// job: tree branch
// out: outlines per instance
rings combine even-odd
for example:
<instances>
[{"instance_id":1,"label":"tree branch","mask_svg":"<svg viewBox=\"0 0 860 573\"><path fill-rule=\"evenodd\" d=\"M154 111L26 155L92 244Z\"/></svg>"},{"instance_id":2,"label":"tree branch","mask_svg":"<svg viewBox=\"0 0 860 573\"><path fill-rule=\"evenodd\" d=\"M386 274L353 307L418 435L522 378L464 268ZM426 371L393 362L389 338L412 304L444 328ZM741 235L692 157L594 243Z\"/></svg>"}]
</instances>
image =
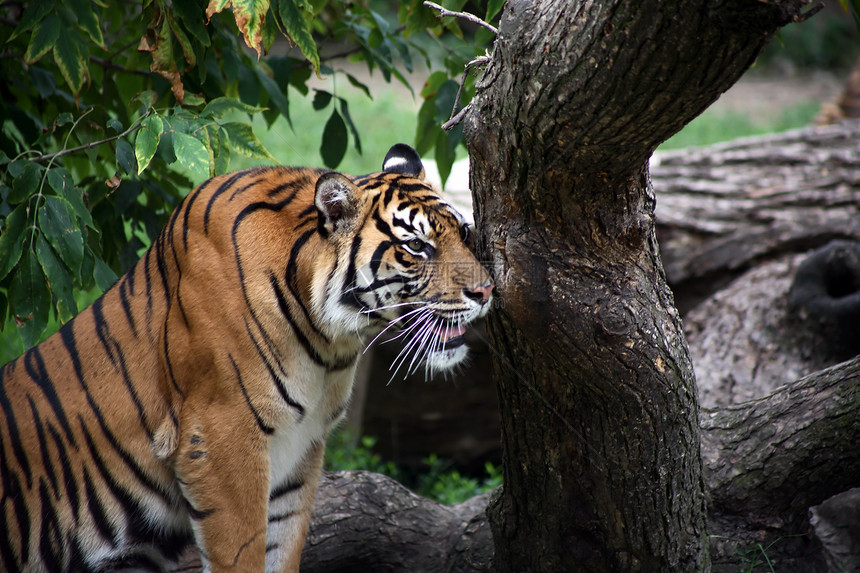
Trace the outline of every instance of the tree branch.
<instances>
[{"instance_id":1,"label":"tree branch","mask_svg":"<svg viewBox=\"0 0 860 573\"><path fill-rule=\"evenodd\" d=\"M706 487L710 497L709 528L712 538L711 555L715 571L736 570L739 552L752 547L769 545L768 555L780 563L779 570L824 571L824 564L817 539L812 536L808 515L809 508L834 495L860 485L860 456L856 446L860 437L860 361L860 356L851 361L820 371L780 388L769 396L740 405L703 411L700 416Z\"/></svg>"},{"instance_id":2,"label":"tree branch","mask_svg":"<svg viewBox=\"0 0 860 573\"><path fill-rule=\"evenodd\" d=\"M464 12L458 12L450 11L439 5L433 2L427 1L423 2L426 7L436 10L440 12L440 17L454 17L466 20L490 30L494 34L498 34L498 29L480 18L470 13Z\"/></svg>"},{"instance_id":3,"label":"tree branch","mask_svg":"<svg viewBox=\"0 0 860 573\"><path fill-rule=\"evenodd\" d=\"M36 157L28 158L32 162L40 163L52 160L73 153L96 147L103 144L111 142L126 136L135 131L139 128L145 118L152 114L153 110L150 109L143 115L131 126L121 133L102 140L92 142L72 148L64 149L57 152L45 155L40 155ZM12 162L12 159L6 161L0 162L0 168Z\"/></svg>"},{"instance_id":4,"label":"tree branch","mask_svg":"<svg viewBox=\"0 0 860 573\"><path fill-rule=\"evenodd\" d=\"M302 557L301 568L303 573L339 571L362 571L387 572L420 571L426 573L474 573L492 570L493 546L485 510L490 494L484 494L460 504L447 506L420 497L387 476L363 471L324 473L315 498L311 524ZM187 552L178 568L174 572L195 572L200 570L196 549Z\"/></svg>"}]
</instances>

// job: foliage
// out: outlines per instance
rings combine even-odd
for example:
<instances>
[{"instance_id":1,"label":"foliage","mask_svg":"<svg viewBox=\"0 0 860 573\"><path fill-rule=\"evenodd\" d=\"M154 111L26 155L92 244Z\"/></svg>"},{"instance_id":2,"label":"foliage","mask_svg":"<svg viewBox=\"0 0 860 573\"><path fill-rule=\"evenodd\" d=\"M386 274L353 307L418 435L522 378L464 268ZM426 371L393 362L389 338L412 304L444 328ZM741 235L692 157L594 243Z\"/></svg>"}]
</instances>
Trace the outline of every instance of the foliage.
<instances>
[{"instance_id":1,"label":"foliage","mask_svg":"<svg viewBox=\"0 0 860 573\"><path fill-rule=\"evenodd\" d=\"M142 248L156 237L166 219L195 182L228 171L238 155L263 163L276 161L242 117L258 115L269 125L282 116L290 123L290 97L312 98L314 109L325 110L328 118L318 131L322 161L332 169L340 163L350 144L360 153L362 140L345 98L326 90L309 88L313 74L333 74L327 64L335 54L362 61L385 78L409 85L401 70L412 71L414 54L433 64L426 48L417 42L417 32L430 31L444 68L421 93L426 98L416 143L423 153L434 152L444 174L462 137L461 132L442 132L438 126L451 113L454 78L489 38L478 34L468 41L456 21L442 21L418 0L402 0L399 6L400 27L391 23L368 3L327 0L146 0L141 3L112 3L99 0L0 2L0 27L4 40L0 68L5 80L0 86L0 318L0 326L13 316L27 347L41 339L50 321L65 322L81 308L75 293L105 289L139 257ZM370 97L370 88L348 72L339 72ZM333 55L324 55L320 37L339 50ZM491 0L488 10L496 14L502 3ZM470 79L464 91L464 103L473 93Z\"/></svg>"},{"instance_id":2,"label":"foliage","mask_svg":"<svg viewBox=\"0 0 860 573\"><path fill-rule=\"evenodd\" d=\"M860 28L860 18L858 10L860 0L840 0L842 7L829 6L806 21L787 25L779 31L776 40L767 46L756 63L756 68L769 67L812 70L850 68L860 55L858 36Z\"/></svg>"},{"instance_id":3,"label":"foliage","mask_svg":"<svg viewBox=\"0 0 860 573\"><path fill-rule=\"evenodd\" d=\"M358 439L349 431L342 430L331 434L327 445L325 467L326 471L340 471L358 469L384 474L405 484L419 494L447 505L463 502L477 495L502 485L501 469L488 462L485 465L486 477L479 479L463 475L447 461L439 459L434 453L424 460L428 470L413 479L391 461L383 461L379 455L372 451L376 442L376 438L365 436Z\"/></svg>"},{"instance_id":4,"label":"foliage","mask_svg":"<svg viewBox=\"0 0 860 573\"><path fill-rule=\"evenodd\" d=\"M401 479L402 474L397 466L391 461L382 461L381 457L372 450L377 440L369 435L358 439L349 431L343 430L333 432L328 439L324 469L328 471L340 471L360 469L386 475L395 479Z\"/></svg>"},{"instance_id":5,"label":"foliage","mask_svg":"<svg viewBox=\"0 0 860 573\"><path fill-rule=\"evenodd\" d=\"M495 466L488 461L485 465L486 476L482 479L461 475L459 471L451 468L451 463L439 459L434 453L423 461L428 467L428 471L420 476L415 491L426 497L447 505L463 502L479 494L492 490L502 484L501 468Z\"/></svg>"}]
</instances>

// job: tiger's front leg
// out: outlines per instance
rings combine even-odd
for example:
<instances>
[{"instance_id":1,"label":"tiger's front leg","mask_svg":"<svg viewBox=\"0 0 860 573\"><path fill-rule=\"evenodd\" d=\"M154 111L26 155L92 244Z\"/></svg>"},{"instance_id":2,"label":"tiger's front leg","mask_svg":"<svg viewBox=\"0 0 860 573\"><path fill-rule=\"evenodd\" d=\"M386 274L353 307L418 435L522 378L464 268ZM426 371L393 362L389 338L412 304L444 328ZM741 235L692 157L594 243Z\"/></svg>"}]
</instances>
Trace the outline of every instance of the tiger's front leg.
<instances>
[{"instance_id":1,"label":"tiger's front leg","mask_svg":"<svg viewBox=\"0 0 860 573\"><path fill-rule=\"evenodd\" d=\"M268 438L233 412L225 411L217 415L210 406L203 415L197 415L186 407L180 424L176 455L174 459L176 475L184 495L194 534L205 571L220 572L260 572L264 570L266 558L269 481Z\"/></svg>"},{"instance_id":2,"label":"tiger's front leg","mask_svg":"<svg viewBox=\"0 0 860 573\"><path fill-rule=\"evenodd\" d=\"M269 500L268 525L266 555L266 572L298 572L301 555L310 519L315 494L319 483L325 448L324 442L312 443L292 474L287 476L282 483L273 485Z\"/></svg>"}]
</instances>

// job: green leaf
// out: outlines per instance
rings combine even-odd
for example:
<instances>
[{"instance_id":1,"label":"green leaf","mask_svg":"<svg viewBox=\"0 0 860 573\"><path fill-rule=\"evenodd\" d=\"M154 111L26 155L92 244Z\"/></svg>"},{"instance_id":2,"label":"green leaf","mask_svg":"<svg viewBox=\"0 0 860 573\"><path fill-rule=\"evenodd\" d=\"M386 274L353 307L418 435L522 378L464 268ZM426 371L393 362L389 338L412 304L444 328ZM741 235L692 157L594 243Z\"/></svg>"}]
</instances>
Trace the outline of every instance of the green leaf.
<instances>
[{"instance_id":1,"label":"green leaf","mask_svg":"<svg viewBox=\"0 0 860 573\"><path fill-rule=\"evenodd\" d=\"M81 41L77 32L66 27L55 43L53 49L54 59L61 73L74 94L78 94L83 84L87 71L86 55L81 52Z\"/></svg>"},{"instance_id":2,"label":"green leaf","mask_svg":"<svg viewBox=\"0 0 860 573\"><path fill-rule=\"evenodd\" d=\"M135 141L135 155L138 166L138 176L142 173L149 164L157 149L163 130L163 121L159 115L154 114L147 117L142 121L141 126L137 133Z\"/></svg>"},{"instance_id":3,"label":"green leaf","mask_svg":"<svg viewBox=\"0 0 860 573\"><path fill-rule=\"evenodd\" d=\"M167 18L169 25L174 37L180 45L184 57L188 65L192 67L196 65L196 55L191 42L178 22L173 18L171 13L167 11Z\"/></svg>"},{"instance_id":4,"label":"green leaf","mask_svg":"<svg viewBox=\"0 0 860 573\"><path fill-rule=\"evenodd\" d=\"M221 125L224 132L227 136L233 148L241 154L247 157L255 159L265 159L277 161L270 153L255 135L250 125L236 122L231 122Z\"/></svg>"},{"instance_id":5,"label":"green leaf","mask_svg":"<svg viewBox=\"0 0 860 573\"><path fill-rule=\"evenodd\" d=\"M215 11L221 12L227 5L231 5L237 27L242 34L247 46L255 50L259 59L262 54L262 27L264 18L269 8L269 0L230 0L226 2L222 0L212 0L206 13L211 17L213 6L221 7Z\"/></svg>"},{"instance_id":6,"label":"green leaf","mask_svg":"<svg viewBox=\"0 0 860 573\"><path fill-rule=\"evenodd\" d=\"M54 13L47 16L36 25L31 36L26 52L24 55L24 61L28 64L34 63L53 47L60 34L60 18Z\"/></svg>"},{"instance_id":7,"label":"green leaf","mask_svg":"<svg viewBox=\"0 0 860 573\"><path fill-rule=\"evenodd\" d=\"M348 137L346 124L341 116L335 108L324 128L320 150L320 153L324 163L328 167L334 169L339 165L345 154L347 146L347 139Z\"/></svg>"},{"instance_id":8,"label":"green leaf","mask_svg":"<svg viewBox=\"0 0 860 573\"><path fill-rule=\"evenodd\" d=\"M449 133L440 130L436 140L435 151L435 158L440 176L443 186L451 172L452 166L456 158L455 154L449 141Z\"/></svg>"},{"instance_id":9,"label":"green leaf","mask_svg":"<svg viewBox=\"0 0 860 573\"><path fill-rule=\"evenodd\" d=\"M359 133L350 115L347 100L339 97L341 104L341 111L347 126L353 135L354 144L356 151L360 154L362 153Z\"/></svg>"},{"instance_id":10,"label":"green leaf","mask_svg":"<svg viewBox=\"0 0 860 573\"><path fill-rule=\"evenodd\" d=\"M84 246L82 232L80 228L72 206L65 200L55 196L45 196L45 203L39 210L39 226L48 241L57 253L65 265L73 272L76 277L80 277L81 264L84 254Z\"/></svg>"},{"instance_id":11,"label":"green leaf","mask_svg":"<svg viewBox=\"0 0 860 573\"><path fill-rule=\"evenodd\" d=\"M115 118L109 118L106 123L106 127L112 130L117 133L121 133L123 130L123 126L121 122Z\"/></svg>"},{"instance_id":12,"label":"green leaf","mask_svg":"<svg viewBox=\"0 0 860 573\"><path fill-rule=\"evenodd\" d=\"M107 50L104 40L98 18L92 9L92 3L88 0L65 0L77 18L79 27L85 32L96 45L102 49Z\"/></svg>"},{"instance_id":13,"label":"green leaf","mask_svg":"<svg viewBox=\"0 0 860 573\"><path fill-rule=\"evenodd\" d=\"M16 204L24 201L33 194L37 193L40 185L44 169L42 166L26 160L19 160L10 164L9 172L13 175L12 188L12 192L8 195L6 199L9 203Z\"/></svg>"},{"instance_id":14,"label":"green leaf","mask_svg":"<svg viewBox=\"0 0 860 573\"><path fill-rule=\"evenodd\" d=\"M436 108L435 119L440 125L444 123L451 117L451 113L454 106L459 88L459 84L453 80L446 80L439 88L436 95L436 100L435 104Z\"/></svg>"},{"instance_id":15,"label":"green leaf","mask_svg":"<svg viewBox=\"0 0 860 573\"><path fill-rule=\"evenodd\" d=\"M207 146L198 138L188 134L180 132L174 132L174 150L178 160L183 165L193 173L204 177L209 174L209 152Z\"/></svg>"},{"instance_id":16,"label":"green leaf","mask_svg":"<svg viewBox=\"0 0 860 573\"><path fill-rule=\"evenodd\" d=\"M6 277L11 270L20 261L24 243L27 233L27 212L26 205L22 204L15 208L8 216L5 221L5 226L0 234L0 280Z\"/></svg>"},{"instance_id":17,"label":"green leaf","mask_svg":"<svg viewBox=\"0 0 860 573\"><path fill-rule=\"evenodd\" d=\"M448 76L446 72L442 71L435 71L428 77L423 86L420 93L421 97L428 98L434 95L438 92L440 86L448 80Z\"/></svg>"},{"instance_id":18,"label":"green leaf","mask_svg":"<svg viewBox=\"0 0 860 573\"><path fill-rule=\"evenodd\" d=\"M117 140L116 150L117 167L122 169L127 174L131 174L134 172L136 163L135 152L130 143L124 139Z\"/></svg>"},{"instance_id":19,"label":"green leaf","mask_svg":"<svg viewBox=\"0 0 860 573\"><path fill-rule=\"evenodd\" d=\"M285 33L300 49L304 55L312 65L318 76L320 69L320 60L316 45L312 35L312 29L310 23L305 19L304 15L298 6L295 0L278 0L278 7L279 19Z\"/></svg>"},{"instance_id":20,"label":"green leaf","mask_svg":"<svg viewBox=\"0 0 860 573\"><path fill-rule=\"evenodd\" d=\"M210 166L211 175L213 176L225 173L229 170L230 158L230 150L227 137L222 137L220 128L216 125L208 124L206 128L209 135L210 147L212 151L212 163Z\"/></svg>"},{"instance_id":21,"label":"green leaf","mask_svg":"<svg viewBox=\"0 0 860 573\"><path fill-rule=\"evenodd\" d=\"M435 143L438 133L442 131L439 124L435 121L435 112L436 108L435 97L426 99L419 111L416 130L415 143L414 147L420 156L426 155L432 148Z\"/></svg>"},{"instance_id":22,"label":"green leaf","mask_svg":"<svg viewBox=\"0 0 860 573\"><path fill-rule=\"evenodd\" d=\"M32 28L40 22L45 17L55 9L55 2L46 0L27 3L26 8L12 35L8 38L7 42L11 42L15 38L23 32Z\"/></svg>"},{"instance_id":23,"label":"green leaf","mask_svg":"<svg viewBox=\"0 0 860 573\"><path fill-rule=\"evenodd\" d=\"M287 95L286 84L282 90L277 82L264 71L261 66L257 66L256 69L257 76L261 84L268 94L271 100L289 122L289 105Z\"/></svg>"},{"instance_id":24,"label":"green leaf","mask_svg":"<svg viewBox=\"0 0 860 573\"><path fill-rule=\"evenodd\" d=\"M207 47L211 45L211 41L205 25L205 11L201 9L197 2L185 1L173 2L174 12L178 15L183 24L188 31L198 42Z\"/></svg>"},{"instance_id":25,"label":"green leaf","mask_svg":"<svg viewBox=\"0 0 860 573\"><path fill-rule=\"evenodd\" d=\"M373 99L369 87L363 83L351 74L346 73L348 81L350 82L350 84L359 89L362 90L369 99Z\"/></svg>"},{"instance_id":26,"label":"green leaf","mask_svg":"<svg viewBox=\"0 0 860 573\"><path fill-rule=\"evenodd\" d=\"M257 107L246 104L235 98L229 97L218 97L209 102L200 113L200 117L220 117L229 111L236 110L247 113L256 113L264 111L266 108Z\"/></svg>"},{"instance_id":27,"label":"green leaf","mask_svg":"<svg viewBox=\"0 0 860 573\"><path fill-rule=\"evenodd\" d=\"M322 90L315 90L315 94L312 103L313 109L317 110L321 110L328 106L332 98L332 94L330 92Z\"/></svg>"},{"instance_id":28,"label":"green leaf","mask_svg":"<svg viewBox=\"0 0 860 573\"><path fill-rule=\"evenodd\" d=\"M73 294L72 281L68 269L64 266L42 234L38 234L36 240L36 255L48 283L50 289L56 299L58 315L61 322L66 322L77 313L77 304Z\"/></svg>"},{"instance_id":29,"label":"green leaf","mask_svg":"<svg viewBox=\"0 0 860 573\"><path fill-rule=\"evenodd\" d=\"M44 331L48 321L51 302L51 295L42 269L34 253L28 250L22 258L18 271L12 279L9 292L9 304L13 313L18 321L22 323L19 330L25 345L29 347L37 342Z\"/></svg>"},{"instance_id":30,"label":"green leaf","mask_svg":"<svg viewBox=\"0 0 860 573\"><path fill-rule=\"evenodd\" d=\"M118 277L114 271L102 260L96 256L93 272L93 277L98 288L104 291L108 290L116 281Z\"/></svg>"},{"instance_id":31,"label":"green leaf","mask_svg":"<svg viewBox=\"0 0 860 573\"><path fill-rule=\"evenodd\" d=\"M54 74L44 69L37 66L29 66L28 72L31 80L38 93L41 98L45 99L56 94L56 83Z\"/></svg>"},{"instance_id":32,"label":"green leaf","mask_svg":"<svg viewBox=\"0 0 860 573\"><path fill-rule=\"evenodd\" d=\"M66 200L71 205L76 216L87 226L94 228L94 224L90 213L83 202L83 193L75 184L72 175L64 168L52 168L47 175L48 182L50 186L58 195Z\"/></svg>"},{"instance_id":33,"label":"green leaf","mask_svg":"<svg viewBox=\"0 0 860 573\"><path fill-rule=\"evenodd\" d=\"M154 106L157 101L158 97L157 91L150 90L146 90L139 93L134 96L131 101L138 101L144 106L145 110L148 110Z\"/></svg>"}]
</instances>

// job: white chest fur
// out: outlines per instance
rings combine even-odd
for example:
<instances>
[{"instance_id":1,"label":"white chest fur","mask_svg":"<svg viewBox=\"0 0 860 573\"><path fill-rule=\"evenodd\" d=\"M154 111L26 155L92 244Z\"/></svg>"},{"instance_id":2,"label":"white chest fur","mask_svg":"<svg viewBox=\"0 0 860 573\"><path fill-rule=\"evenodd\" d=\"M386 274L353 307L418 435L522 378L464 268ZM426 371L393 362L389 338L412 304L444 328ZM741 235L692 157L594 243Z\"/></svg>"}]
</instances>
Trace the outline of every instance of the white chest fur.
<instances>
[{"instance_id":1,"label":"white chest fur","mask_svg":"<svg viewBox=\"0 0 860 573\"><path fill-rule=\"evenodd\" d=\"M302 463L315 445L323 444L331 428L339 422L345 412L351 393L355 366L334 372L326 374L320 369L297 384L289 385L294 393L293 397L305 407L304 414L299 417L290 416L285 422L277 427L270 440L269 448L270 462L270 492L288 481L292 482L301 479Z\"/></svg>"}]
</instances>

